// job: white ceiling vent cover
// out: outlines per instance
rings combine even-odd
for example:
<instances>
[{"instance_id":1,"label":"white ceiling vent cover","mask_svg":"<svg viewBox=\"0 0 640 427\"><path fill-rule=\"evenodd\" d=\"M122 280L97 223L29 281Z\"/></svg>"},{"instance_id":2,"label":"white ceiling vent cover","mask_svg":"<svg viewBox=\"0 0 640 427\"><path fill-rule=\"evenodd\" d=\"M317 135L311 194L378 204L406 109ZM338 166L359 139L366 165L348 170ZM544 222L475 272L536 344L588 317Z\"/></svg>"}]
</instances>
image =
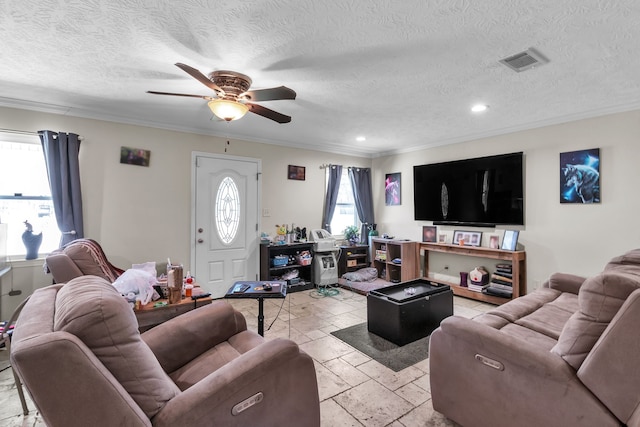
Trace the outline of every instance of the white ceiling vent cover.
<instances>
[{"instance_id":1,"label":"white ceiling vent cover","mask_svg":"<svg viewBox=\"0 0 640 427\"><path fill-rule=\"evenodd\" d=\"M515 71L520 72L548 63L550 61L532 47L527 50L508 57L498 61Z\"/></svg>"}]
</instances>

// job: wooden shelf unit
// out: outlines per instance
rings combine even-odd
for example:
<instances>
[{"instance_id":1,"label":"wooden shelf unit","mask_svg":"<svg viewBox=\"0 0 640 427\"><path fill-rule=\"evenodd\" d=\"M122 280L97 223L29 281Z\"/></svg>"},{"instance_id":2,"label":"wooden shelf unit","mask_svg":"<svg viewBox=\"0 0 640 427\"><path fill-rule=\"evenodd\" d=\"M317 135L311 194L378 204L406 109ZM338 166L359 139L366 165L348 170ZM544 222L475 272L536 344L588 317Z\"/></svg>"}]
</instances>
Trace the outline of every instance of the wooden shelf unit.
<instances>
[{"instance_id":1,"label":"wooden shelf unit","mask_svg":"<svg viewBox=\"0 0 640 427\"><path fill-rule=\"evenodd\" d=\"M355 245L351 246L340 246L340 254L338 262L338 277L339 277L348 272L352 272L369 266L368 260L369 256L368 251L369 249L368 245Z\"/></svg>"},{"instance_id":2,"label":"wooden shelf unit","mask_svg":"<svg viewBox=\"0 0 640 427\"><path fill-rule=\"evenodd\" d=\"M294 284L288 283L288 292L294 292L306 290L314 288L314 273L313 264L306 265L292 264L273 266L272 259L277 255L294 256L304 251L309 251L313 256L313 243L292 243L281 245L260 245L260 280L264 281L275 280L280 280L280 276L289 270L293 269L298 270L300 282Z\"/></svg>"},{"instance_id":3,"label":"wooden shelf unit","mask_svg":"<svg viewBox=\"0 0 640 427\"><path fill-rule=\"evenodd\" d=\"M417 258L420 259L421 252L424 251L424 258L422 272L425 279L430 281L449 285L452 289L455 295L499 305L505 303L526 293L526 251L509 251L482 247L462 246L453 244L431 243L422 242L417 244ZM465 287L460 286L459 282L436 279L429 276L429 252L434 252L465 256L493 259L506 262L511 263L512 267L513 283L513 293L511 298L495 296L472 291ZM419 265L416 274L420 276Z\"/></svg>"},{"instance_id":4,"label":"wooden shelf unit","mask_svg":"<svg viewBox=\"0 0 640 427\"><path fill-rule=\"evenodd\" d=\"M378 277L390 282L398 283L415 279L419 277L419 267L416 246L416 242L405 240L395 240L380 238L372 238L373 250L373 265L378 271ZM378 255L384 250L387 259L381 260ZM397 258L401 259L401 265L391 262Z\"/></svg>"}]
</instances>

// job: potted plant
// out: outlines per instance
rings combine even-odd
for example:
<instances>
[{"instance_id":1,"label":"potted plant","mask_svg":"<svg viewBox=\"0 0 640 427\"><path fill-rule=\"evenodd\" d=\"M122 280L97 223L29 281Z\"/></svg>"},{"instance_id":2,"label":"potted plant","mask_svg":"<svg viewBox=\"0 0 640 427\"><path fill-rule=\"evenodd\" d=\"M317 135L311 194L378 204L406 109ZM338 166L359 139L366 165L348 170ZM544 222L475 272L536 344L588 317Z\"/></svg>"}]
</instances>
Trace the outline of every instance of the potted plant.
<instances>
[{"instance_id":1,"label":"potted plant","mask_svg":"<svg viewBox=\"0 0 640 427\"><path fill-rule=\"evenodd\" d=\"M355 245L358 241L359 235L359 227L358 227L354 225L349 225L351 226L347 226L343 232L345 239L349 241L351 245Z\"/></svg>"}]
</instances>

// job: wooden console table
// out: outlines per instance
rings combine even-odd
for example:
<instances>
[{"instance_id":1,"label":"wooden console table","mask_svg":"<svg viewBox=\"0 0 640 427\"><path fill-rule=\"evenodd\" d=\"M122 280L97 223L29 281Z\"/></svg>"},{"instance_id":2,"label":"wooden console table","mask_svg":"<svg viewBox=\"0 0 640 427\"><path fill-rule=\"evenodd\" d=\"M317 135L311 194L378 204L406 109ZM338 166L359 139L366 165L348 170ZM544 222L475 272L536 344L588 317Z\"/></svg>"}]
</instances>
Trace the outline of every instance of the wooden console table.
<instances>
[{"instance_id":1,"label":"wooden console table","mask_svg":"<svg viewBox=\"0 0 640 427\"><path fill-rule=\"evenodd\" d=\"M449 285L455 295L499 305L505 303L522 295L526 294L526 251L511 251L482 247L462 246L453 244L431 243L422 242L418 244L417 256L420 257L421 251L424 251L423 274L425 279L434 282ZM437 279L429 276L429 253L433 252L444 253L457 255L493 259L507 262L512 265L513 285L513 293L511 298L495 296L472 291L465 287L460 286L458 282ZM417 276L421 275L418 267Z\"/></svg>"}]
</instances>

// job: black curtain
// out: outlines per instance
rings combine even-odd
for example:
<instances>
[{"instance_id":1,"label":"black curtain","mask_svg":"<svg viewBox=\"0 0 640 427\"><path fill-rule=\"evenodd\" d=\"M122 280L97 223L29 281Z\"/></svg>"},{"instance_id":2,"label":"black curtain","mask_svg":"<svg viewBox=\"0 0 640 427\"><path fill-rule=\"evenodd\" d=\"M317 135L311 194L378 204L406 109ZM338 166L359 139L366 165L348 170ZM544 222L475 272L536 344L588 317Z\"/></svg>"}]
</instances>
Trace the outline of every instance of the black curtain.
<instances>
[{"instance_id":1,"label":"black curtain","mask_svg":"<svg viewBox=\"0 0 640 427\"><path fill-rule=\"evenodd\" d=\"M78 153L79 155L80 140L78 134L68 133L58 133L46 130L38 132L41 142L44 154L57 224L62 234L60 247L73 240L84 237L83 230L83 218Z\"/></svg>"},{"instance_id":2,"label":"black curtain","mask_svg":"<svg viewBox=\"0 0 640 427\"><path fill-rule=\"evenodd\" d=\"M322 222L322 227L330 233L331 233L331 228L330 224L335 210L340 184L342 173L342 165L328 165L329 173L323 217Z\"/></svg>"},{"instance_id":3,"label":"black curtain","mask_svg":"<svg viewBox=\"0 0 640 427\"><path fill-rule=\"evenodd\" d=\"M358 216L362 224L360 232L360 243L368 243L368 225L375 224L374 215L371 180L371 172L369 168L363 168L349 167L348 171L354 195L354 200Z\"/></svg>"}]
</instances>

